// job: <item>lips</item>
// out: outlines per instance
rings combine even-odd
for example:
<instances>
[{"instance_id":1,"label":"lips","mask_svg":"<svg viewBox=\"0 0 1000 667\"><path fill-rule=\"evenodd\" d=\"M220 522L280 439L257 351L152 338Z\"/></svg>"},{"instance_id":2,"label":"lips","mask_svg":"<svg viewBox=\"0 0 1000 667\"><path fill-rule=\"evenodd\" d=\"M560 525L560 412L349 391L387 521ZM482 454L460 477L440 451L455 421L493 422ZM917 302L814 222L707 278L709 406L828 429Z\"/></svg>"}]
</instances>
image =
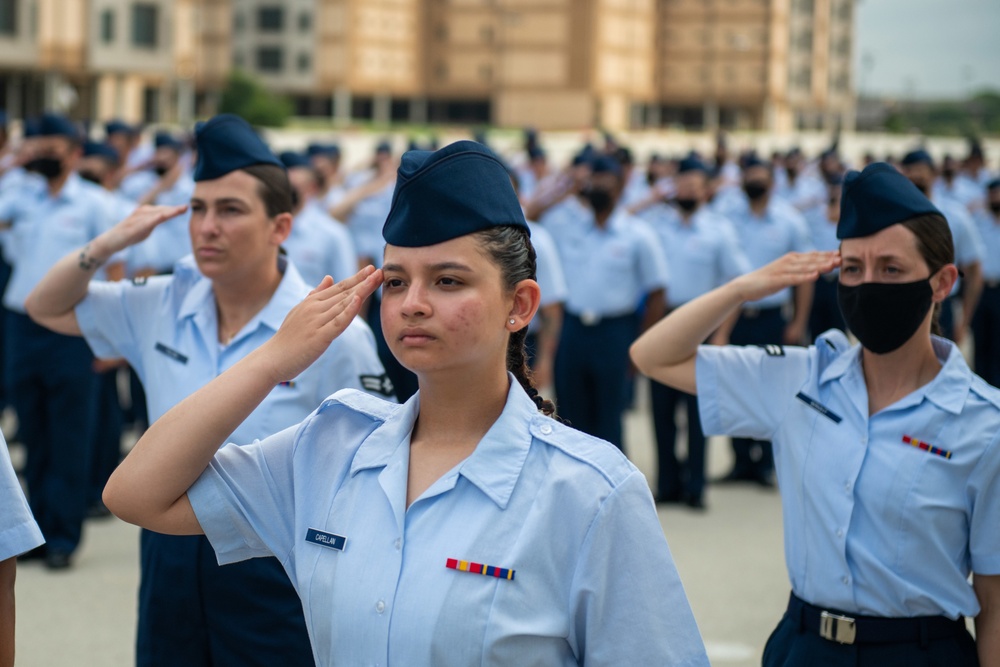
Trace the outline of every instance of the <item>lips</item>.
<instances>
[{"instance_id":1,"label":"lips","mask_svg":"<svg viewBox=\"0 0 1000 667\"><path fill-rule=\"evenodd\" d=\"M223 254L223 252L221 249L213 247L199 247L196 251L196 255L200 257L208 258L212 258L217 257Z\"/></svg>"},{"instance_id":2,"label":"lips","mask_svg":"<svg viewBox=\"0 0 1000 667\"><path fill-rule=\"evenodd\" d=\"M423 329L417 328L406 328L399 334L399 340L404 343L411 344L420 344L428 342L435 338L430 333Z\"/></svg>"}]
</instances>

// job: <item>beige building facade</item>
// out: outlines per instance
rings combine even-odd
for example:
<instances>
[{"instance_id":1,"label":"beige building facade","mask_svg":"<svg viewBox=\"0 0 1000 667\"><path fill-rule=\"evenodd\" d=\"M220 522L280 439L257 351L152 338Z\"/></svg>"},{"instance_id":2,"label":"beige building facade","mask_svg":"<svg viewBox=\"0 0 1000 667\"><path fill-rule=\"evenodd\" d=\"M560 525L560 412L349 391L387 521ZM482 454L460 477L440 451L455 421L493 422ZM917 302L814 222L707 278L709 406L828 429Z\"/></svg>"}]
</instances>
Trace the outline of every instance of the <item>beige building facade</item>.
<instances>
[{"instance_id":1,"label":"beige building facade","mask_svg":"<svg viewBox=\"0 0 1000 667\"><path fill-rule=\"evenodd\" d=\"M784 130L852 127L854 100L851 72L854 0L0 0L0 102L15 118L55 107L82 118L188 122L215 109L226 76L234 69L246 70L275 92L292 98L296 115L331 118L342 123L359 120L535 126L541 129L599 127L612 129L669 127Z\"/></svg>"}]
</instances>

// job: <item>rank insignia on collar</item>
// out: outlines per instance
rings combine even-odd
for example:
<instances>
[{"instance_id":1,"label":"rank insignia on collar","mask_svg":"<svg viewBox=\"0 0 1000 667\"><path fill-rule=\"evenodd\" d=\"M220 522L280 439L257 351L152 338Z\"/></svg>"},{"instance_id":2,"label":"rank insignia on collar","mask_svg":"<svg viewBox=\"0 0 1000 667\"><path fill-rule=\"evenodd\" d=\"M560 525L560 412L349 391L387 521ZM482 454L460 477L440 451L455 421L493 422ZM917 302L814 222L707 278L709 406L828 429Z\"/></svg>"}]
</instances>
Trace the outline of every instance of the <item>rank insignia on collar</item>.
<instances>
[{"instance_id":1,"label":"rank insignia on collar","mask_svg":"<svg viewBox=\"0 0 1000 667\"><path fill-rule=\"evenodd\" d=\"M386 373L379 375L369 375L363 374L359 376L359 380L363 389L370 392L374 392L389 397L393 396L394 392L394 385Z\"/></svg>"},{"instance_id":2,"label":"rank insignia on collar","mask_svg":"<svg viewBox=\"0 0 1000 667\"><path fill-rule=\"evenodd\" d=\"M446 559L446 568L476 574L509 580L514 580L515 576L515 570L506 568L502 568L451 558Z\"/></svg>"}]
</instances>

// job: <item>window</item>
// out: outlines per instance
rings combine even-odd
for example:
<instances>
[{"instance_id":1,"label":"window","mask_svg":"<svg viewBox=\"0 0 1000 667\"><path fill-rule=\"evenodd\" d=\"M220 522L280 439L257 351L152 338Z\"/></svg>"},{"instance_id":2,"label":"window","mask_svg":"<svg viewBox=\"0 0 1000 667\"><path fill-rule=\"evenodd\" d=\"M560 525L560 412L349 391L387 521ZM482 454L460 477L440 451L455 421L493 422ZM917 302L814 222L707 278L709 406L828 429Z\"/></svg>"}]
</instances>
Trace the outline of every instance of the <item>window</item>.
<instances>
[{"instance_id":1,"label":"window","mask_svg":"<svg viewBox=\"0 0 1000 667\"><path fill-rule=\"evenodd\" d=\"M813 35L812 31L803 31L799 36L797 41L799 50L804 52L808 52L812 51L813 45Z\"/></svg>"},{"instance_id":2,"label":"window","mask_svg":"<svg viewBox=\"0 0 1000 667\"><path fill-rule=\"evenodd\" d=\"M235 51L233 54L233 67L236 69L241 69L245 67L245 57L243 53L239 51Z\"/></svg>"},{"instance_id":3,"label":"window","mask_svg":"<svg viewBox=\"0 0 1000 667\"><path fill-rule=\"evenodd\" d=\"M143 120L147 123L154 123L160 121L160 91L158 88L146 87L143 92Z\"/></svg>"},{"instance_id":4,"label":"window","mask_svg":"<svg viewBox=\"0 0 1000 667\"><path fill-rule=\"evenodd\" d=\"M487 64L479 65L479 77L483 82L490 83L493 78L493 70L491 65Z\"/></svg>"},{"instance_id":5,"label":"window","mask_svg":"<svg viewBox=\"0 0 1000 667\"><path fill-rule=\"evenodd\" d=\"M158 6L150 4L137 3L133 5L132 18L132 42L134 46L150 48L156 48L158 40Z\"/></svg>"},{"instance_id":6,"label":"window","mask_svg":"<svg viewBox=\"0 0 1000 667\"><path fill-rule=\"evenodd\" d=\"M448 76L448 69L447 64L443 63L437 63L435 70L435 76L438 81L443 81L447 80Z\"/></svg>"},{"instance_id":7,"label":"window","mask_svg":"<svg viewBox=\"0 0 1000 667\"><path fill-rule=\"evenodd\" d=\"M309 32L312 27L312 17L311 13L307 11L302 11L299 16L299 30L302 32Z\"/></svg>"},{"instance_id":8,"label":"window","mask_svg":"<svg viewBox=\"0 0 1000 667\"><path fill-rule=\"evenodd\" d=\"M114 42L115 38L115 15L113 9L106 9L100 13L100 31L102 43L107 44Z\"/></svg>"},{"instance_id":9,"label":"window","mask_svg":"<svg viewBox=\"0 0 1000 667\"><path fill-rule=\"evenodd\" d=\"M483 42L490 43L494 42L494 31L492 26L488 25L485 25L480 27L480 35Z\"/></svg>"},{"instance_id":10,"label":"window","mask_svg":"<svg viewBox=\"0 0 1000 667\"><path fill-rule=\"evenodd\" d=\"M284 24L284 15L282 7L261 7L258 11L258 27L261 32L279 32L283 30Z\"/></svg>"},{"instance_id":11,"label":"window","mask_svg":"<svg viewBox=\"0 0 1000 667\"><path fill-rule=\"evenodd\" d=\"M0 35L13 36L17 35L17 8L18 4L16 0L0 0Z\"/></svg>"},{"instance_id":12,"label":"window","mask_svg":"<svg viewBox=\"0 0 1000 667\"><path fill-rule=\"evenodd\" d=\"M233 30L234 34L241 34L245 27L245 15L241 12L238 11L234 13L233 20Z\"/></svg>"},{"instance_id":13,"label":"window","mask_svg":"<svg viewBox=\"0 0 1000 667\"><path fill-rule=\"evenodd\" d=\"M311 57L309 53L299 53L297 60L297 66L299 71L304 73L310 71L311 67Z\"/></svg>"},{"instance_id":14,"label":"window","mask_svg":"<svg viewBox=\"0 0 1000 667\"><path fill-rule=\"evenodd\" d=\"M257 69L263 72L281 72L283 69L283 52L281 48L275 47L262 47L257 50L256 59Z\"/></svg>"}]
</instances>

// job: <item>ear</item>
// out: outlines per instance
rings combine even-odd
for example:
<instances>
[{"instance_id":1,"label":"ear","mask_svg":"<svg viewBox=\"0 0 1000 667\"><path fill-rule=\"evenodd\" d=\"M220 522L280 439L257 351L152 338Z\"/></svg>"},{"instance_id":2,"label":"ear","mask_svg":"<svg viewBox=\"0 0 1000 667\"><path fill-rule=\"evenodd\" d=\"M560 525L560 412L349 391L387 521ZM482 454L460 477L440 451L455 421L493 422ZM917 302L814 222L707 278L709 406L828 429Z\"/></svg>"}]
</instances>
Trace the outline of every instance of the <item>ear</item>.
<instances>
[{"instance_id":1,"label":"ear","mask_svg":"<svg viewBox=\"0 0 1000 667\"><path fill-rule=\"evenodd\" d=\"M282 213L274 217L274 227L272 231L272 240L275 246L279 246L287 239L291 232L293 221L293 217L291 213Z\"/></svg>"},{"instance_id":2,"label":"ear","mask_svg":"<svg viewBox=\"0 0 1000 667\"><path fill-rule=\"evenodd\" d=\"M513 291L511 309L507 317L506 326L510 331L518 331L528 325L539 308L541 295L540 288L535 280L528 279L518 282Z\"/></svg>"},{"instance_id":3,"label":"ear","mask_svg":"<svg viewBox=\"0 0 1000 667\"><path fill-rule=\"evenodd\" d=\"M958 268L953 264L947 264L938 271L935 275L930 277L930 282L933 292L932 301L935 303L942 303L950 295L953 288L958 279Z\"/></svg>"}]
</instances>

